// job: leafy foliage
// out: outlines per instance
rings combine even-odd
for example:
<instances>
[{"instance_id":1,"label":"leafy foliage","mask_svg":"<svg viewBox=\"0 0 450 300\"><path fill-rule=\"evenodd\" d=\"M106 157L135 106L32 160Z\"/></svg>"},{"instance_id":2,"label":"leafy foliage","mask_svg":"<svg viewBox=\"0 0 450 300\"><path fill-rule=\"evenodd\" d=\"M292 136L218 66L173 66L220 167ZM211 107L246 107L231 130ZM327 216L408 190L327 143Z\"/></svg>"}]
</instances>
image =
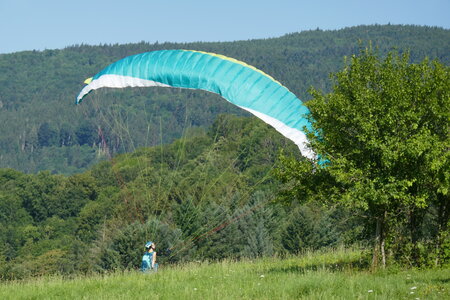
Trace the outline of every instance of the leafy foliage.
<instances>
[{"instance_id":1,"label":"leafy foliage","mask_svg":"<svg viewBox=\"0 0 450 300\"><path fill-rule=\"evenodd\" d=\"M301 216L295 215L288 217L290 208L272 202L278 190L279 183L273 178L272 171L278 160L278 149L284 148L285 153L299 154L297 147L263 122L254 118L221 115L207 132L197 132L193 137L184 137L169 145L146 148L117 156L111 160L100 163L84 173L68 176L56 175L46 172L30 175L9 169L0 169L0 252L3 263L1 279L16 279L55 273L70 274L113 271L139 268L144 243L148 240L156 242L159 262L163 264L184 261L234 259L249 257L255 258L280 253L297 252L305 247L316 249L337 244L337 235L351 230L348 226L339 227L333 239L312 240L295 248L285 247L286 231L290 223L299 220L310 227L318 228L317 217L323 229L331 227L326 211L318 210L313 213L308 210Z\"/></svg>"},{"instance_id":2,"label":"leafy foliage","mask_svg":"<svg viewBox=\"0 0 450 300\"><path fill-rule=\"evenodd\" d=\"M434 253L443 251L439 235L446 231L449 217L448 204L449 198L448 194L450 162L449 144L450 87L450 69L437 61L424 60L416 64L409 64L409 54L390 53L383 59L369 48L357 56L353 56L345 68L333 76L335 85L329 94L313 89L312 94L314 99L307 103L311 110L311 119L315 132L309 135L313 149L319 154L322 164L315 166L307 163L286 158L284 166L279 172L280 178L291 184L286 193L298 198L335 202L362 211L368 217L367 227L376 225L375 236L378 244L374 252L374 264L379 246L385 264L385 244L392 250L397 261L402 253L415 264L419 264L419 242L424 247L423 254L434 248ZM430 231L423 227L434 223L438 230Z\"/></svg>"}]
</instances>

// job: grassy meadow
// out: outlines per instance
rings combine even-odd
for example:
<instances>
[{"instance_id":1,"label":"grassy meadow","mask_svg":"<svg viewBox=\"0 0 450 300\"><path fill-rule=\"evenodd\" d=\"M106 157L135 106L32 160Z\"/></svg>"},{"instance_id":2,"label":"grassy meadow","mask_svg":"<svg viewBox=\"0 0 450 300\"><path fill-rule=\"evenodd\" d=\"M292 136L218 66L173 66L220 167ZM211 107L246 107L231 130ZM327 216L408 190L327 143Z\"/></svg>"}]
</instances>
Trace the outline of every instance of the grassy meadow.
<instances>
[{"instance_id":1,"label":"grassy meadow","mask_svg":"<svg viewBox=\"0 0 450 300\"><path fill-rule=\"evenodd\" d=\"M0 284L0 299L450 299L450 269L414 270L405 270L391 269L373 272L367 269L367 257L361 251L340 249L326 252L307 252L298 256L286 258L268 258L240 261L226 261L215 263L201 262L175 266L161 267L158 273L144 274L137 271L118 272L105 275L97 275L67 279L61 276L36 278L30 280L4 283Z\"/></svg>"}]
</instances>

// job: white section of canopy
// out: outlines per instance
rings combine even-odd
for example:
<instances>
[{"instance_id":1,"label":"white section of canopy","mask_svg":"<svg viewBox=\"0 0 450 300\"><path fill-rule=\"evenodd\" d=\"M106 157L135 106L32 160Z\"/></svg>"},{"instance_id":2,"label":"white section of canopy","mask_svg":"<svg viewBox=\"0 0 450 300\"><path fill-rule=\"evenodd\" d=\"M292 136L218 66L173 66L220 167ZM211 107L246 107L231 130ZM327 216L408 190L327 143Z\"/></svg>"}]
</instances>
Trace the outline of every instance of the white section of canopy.
<instances>
[{"instance_id":1,"label":"white section of canopy","mask_svg":"<svg viewBox=\"0 0 450 300\"><path fill-rule=\"evenodd\" d=\"M162 83L150 80L146 80L138 78L128 76L108 74L106 74L94 80L89 84L83 88L77 97L76 103L80 103L82 98L91 91L97 89L105 87L115 88L134 87L150 87L154 86L163 87L169 87L171 86Z\"/></svg>"},{"instance_id":2,"label":"white section of canopy","mask_svg":"<svg viewBox=\"0 0 450 300\"><path fill-rule=\"evenodd\" d=\"M291 140L298 146L300 151L302 155L310 159L316 159L316 155L309 147L309 143L307 139L306 134L299 130L290 127L286 125L278 120L259 112L245 107L239 106L243 109L251 113L273 127L287 138Z\"/></svg>"}]
</instances>

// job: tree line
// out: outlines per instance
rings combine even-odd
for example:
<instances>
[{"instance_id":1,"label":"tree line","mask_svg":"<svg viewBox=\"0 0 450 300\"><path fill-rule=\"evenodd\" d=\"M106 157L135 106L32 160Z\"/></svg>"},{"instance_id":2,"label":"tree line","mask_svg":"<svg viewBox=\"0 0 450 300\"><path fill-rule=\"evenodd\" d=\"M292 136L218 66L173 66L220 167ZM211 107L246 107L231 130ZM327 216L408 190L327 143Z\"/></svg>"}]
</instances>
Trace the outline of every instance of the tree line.
<instances>
[{"instance_id":1,"label":"tree line","mask_svg":"<svg viewBox=\"0 0 450 300\"><path fill-rule=\"evenodd\" d=\"M61 50L29 51L0 55L0 120L2 129L0 133L0 167L8 167L31 173L47 169L54 173L72 174L84 171L99 161L117 153L123 153L141 147L169 143L180 137L186 128L195 127L208 128L220 113L244 114L224 100L207 93L163 88L98 91L89 96L83 104L76 106L72 104L84 81L112 62L129 55L148 51L166 49L190 49L219 53L238 59L255 66L280 81L301 99L305 101L312 97L307 91L311 86L326 91L330 90L329 74L343 68L343 56L350 56L371 42L384 54L395 47L401 52L410 50L411 61L417 62L427 57L446 63L450 61L449 30L432 27L391 25L354 27L331 31L315 30L289 34L278 38L230 42L177 44L173 43L143 43L120 45L75 45ZM105 142L109 145L108 149L101 149Z\"/></svg>"},{"instance_id":2,"label":"tree line","mask_svg":"<svg viewBox=\"0 0 450 300\"><path fill-rule=\"evenodd\" d=\"M295 204L286 206L276 201L280 183L273 175L280 147L300 159L297 147L261 121L254 118L221 115L207 131L195 131L169 145L142 148L97 164L86 172L69 176L58 175L45 171L34 174L27 174L11 169L0 169L0 256L1 264L0 275L3 280L17 279L54 273L69 275L139 268L144 243L149 239L157 242L160 262L164 264L186 261L268 256L266 255L296 253L306 250L345 244L365 243L366 231L358 225L350 210L336 207L331 209L315 204Z\"/></svg>"}]
</instances>

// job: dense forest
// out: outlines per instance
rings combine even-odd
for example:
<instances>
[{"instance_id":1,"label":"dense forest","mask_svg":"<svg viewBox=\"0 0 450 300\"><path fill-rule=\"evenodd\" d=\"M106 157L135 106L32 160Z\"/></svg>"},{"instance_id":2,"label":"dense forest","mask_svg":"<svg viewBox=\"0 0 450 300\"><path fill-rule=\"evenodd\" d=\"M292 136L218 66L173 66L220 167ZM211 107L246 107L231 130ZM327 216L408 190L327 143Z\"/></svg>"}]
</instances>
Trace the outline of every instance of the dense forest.
<instances>
[{"instance_id":1,"label":"dense forest","mask_svg":"<svg viewBox=\"0 0 450 300\"><path fill-rule=\"evenodd\" d=\"M274 202L280 183L273 175L280 149L284 148L284 153L298 156L298 149L268 126L252 118L221 115L207 131L177 140L169 145L138 149L134 152L119 155L108 161L101 162L86 172L70 176L52 175L47 171L29 175L10 169L0 170L0 221L2 228L0 236L1 278L9 279L57 273L68 274L98 272L139 268L144 241L151 238L157 242L160 263L164 264L184 261L264 256L344 244L365 243L366 232L364 226L356 226L359 217L353 216L349 210L337 208L326 208L316 204L285 206Z\"/></svg>"},{"instance_id":2,"label":"dense forest","mask_svg":"<svg viewBox=\"0 0 450 300\"><path fill-rule=\"evenodd\" d=\"M9 280L49 274L84 274L139 268L144 242L152 240L157 242L159 261L162 265L187 261L233 259L295 254L305 250L345 245L366 249L367 257L359 262L361 267L375 266L377 248L382 251L383 265L426 267L446 266L450 263L448 185L450 177L448 143L450 31L438 28L387 25L383 26L361 26L335 31L312 31L289 34L280 38L222 43L106 45L100 46L77 45L61 50L34 51L0 55L0 118L2 128L0 139L0 280ZM312 111L317 132L309 137L321 159L317 165L301 157L297 147L265 123L237 109L216 95L205 92L162 88L94 91L77 107L73 103L83 81L111 62L127 55L151 50L185 48L225 54L253 65L276 78L307 103Z\"/></svg>"},{"instance_id":3,"label":"dense forest","mask_svg":"<svg viewBox=\"0 0 450 300\"><path fill-rule=\"evenodd\" d=\"M83 45L72 46L62 50L30 51L0 55L0 119L2 130L0 134L0 167L9 167L29 173L45 170L55 173L72 174L86 170L96 162L118 153L130 151L142 146L151 146L171 142L182 135L189 128L208 128L220 113L245 114L217 96L206 92L160 88L117 90L101 90L90 95L82 105L74 106L74 99L83 85L83 81L110 63L128 55L159 49L193 49L223 54L238 59L255 66L280 81L302 100L311 99L308 90L312 87L326 91L330 89L329 73L338 71L344 64L344 57L357 53L361 47L371 44L383 53L395 48L401 51L411 51L411 62L417 62L426 57L436 58L447 65L450 61L449 30L431 27L382 25L353 27L335 31L316 30L289 34L278 38L230 42L175 44L150 44L143 42L138 44L93 46Z\"/></svg>"}]
</instances>

